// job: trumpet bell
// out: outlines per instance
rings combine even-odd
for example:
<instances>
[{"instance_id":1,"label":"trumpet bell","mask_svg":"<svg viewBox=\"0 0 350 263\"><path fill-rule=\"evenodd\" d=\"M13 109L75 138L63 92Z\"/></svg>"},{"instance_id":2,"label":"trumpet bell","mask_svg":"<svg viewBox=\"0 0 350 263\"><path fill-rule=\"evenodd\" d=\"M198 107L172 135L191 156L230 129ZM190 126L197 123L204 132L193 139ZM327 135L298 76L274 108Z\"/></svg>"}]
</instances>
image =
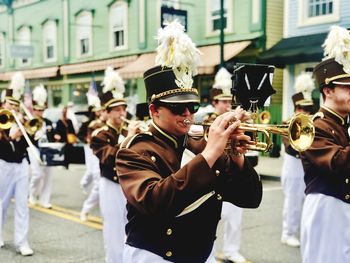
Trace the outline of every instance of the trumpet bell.
<instances>
[{"instance_id":1,"label":"trumpet bell","mask_svg":"<svg viewBox=\"0 0 350 263\"><path fill-rule=\"evenodd\" d=\"M1 109L0 112L0 129L5 130L10 129L15 120L14 119L13 115L10 111L5 109Z\"/></svg>"},{"instance_id":2,"label":"trumpet bell","mask_svg":"<svg viewBox=\"0 0 350 263\"><path fill-rule=\"evenodd\" d=\"M312 120L308 115L302 114L296 114L291 120L289 126L289 131L288 135L291 146L296 150L300 152L302 152L306 150L310 147L313 142L315 134L315 129Z\"/></svg>"}]
</instances>

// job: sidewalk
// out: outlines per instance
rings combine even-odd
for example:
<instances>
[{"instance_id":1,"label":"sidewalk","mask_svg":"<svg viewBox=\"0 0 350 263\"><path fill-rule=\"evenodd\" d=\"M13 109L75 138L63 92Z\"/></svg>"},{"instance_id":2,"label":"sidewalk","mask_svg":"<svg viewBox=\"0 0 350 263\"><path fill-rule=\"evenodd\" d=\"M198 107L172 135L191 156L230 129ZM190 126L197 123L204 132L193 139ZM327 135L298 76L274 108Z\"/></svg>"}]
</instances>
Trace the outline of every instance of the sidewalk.
<instances>
[{"instance_id":1,"label":"sidewalk","mask_svg":"<svg viewBox=\"0 0 350 263\"><path fill-rule=\"evenodd\" d=\"M258 163L258 165L254 167L258 173L261 177L262 179L269 180L278 181L280 180L281 172L283 161L283 157L275 158L267 157L263 156L259 156Z\"/></svg>"}]
</instances>

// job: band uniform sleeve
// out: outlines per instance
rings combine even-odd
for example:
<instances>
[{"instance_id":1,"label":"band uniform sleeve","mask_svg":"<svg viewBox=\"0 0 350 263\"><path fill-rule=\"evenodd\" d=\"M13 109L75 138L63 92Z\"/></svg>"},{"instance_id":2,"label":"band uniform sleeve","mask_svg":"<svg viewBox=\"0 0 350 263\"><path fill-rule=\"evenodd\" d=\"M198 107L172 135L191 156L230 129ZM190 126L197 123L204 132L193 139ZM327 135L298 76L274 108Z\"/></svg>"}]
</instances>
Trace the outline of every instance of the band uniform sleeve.
<instances>
[{"instance_id":1,"label":"band uniform sleeve","mask_svg":"<svg viewBox=\"0 0 350 263\"><path fill-rule=\"evenodd\" d=\"M329 123L325 120L318 119L313 122L315 122L315 137L313 143L310 148L306 151L302 153L304 169L306 170L310 167L316 166L321 171L323 171L323 174L338 174L341 176L350 174L350 147L348 134L340 129L332 123Z\"/></svg>"},{"instance_id":2,"label":"band uniform sleeve","mask_svg":"<svg viewBox=\"0 0 350 263\"><path fill-rule=\"evenodd\" d=\"M107 133L103 131L102 131L97 134L97 135L93 136L91 142L90 146L94 153L99 159L101 165L112 164L114 167L116 153L118 149L118 145L113 145L113 140L109 137Z\"/></svg>"},{"instance_id":3,"label":"band uniform sleeve","mask_svg":"<svg viewBox=\"0 0 350 263\"><path fill-rule=\"evenodd\" d=\"M174 152L171 148L162 150L160 145L140 142L128 149L123 148L118 151L116 161L116 166L120 184L129 203L133 206L141 213L147 215L166 214L175 216L197 200L207 194L225 190L225 193L240 187L232 188L232 184L236 184L236 180L219 181L215 169L210 168L201 154L198 154L184 166L180 168L179 160L170 153ZM249 196L248 207L255 207L261 198L251 197L259 195L258 186L249 184L253 181L248 177L247 182L238 180L242 189L234 194L228 195L228 198L237 198L237 195L242 195L236 200L238 204L243 204L242 200L247 194L242 194L245 190L250 193L255 192L253 196ZM224 166L221 170L225 170Z\"/></svg>"}]
</instances>

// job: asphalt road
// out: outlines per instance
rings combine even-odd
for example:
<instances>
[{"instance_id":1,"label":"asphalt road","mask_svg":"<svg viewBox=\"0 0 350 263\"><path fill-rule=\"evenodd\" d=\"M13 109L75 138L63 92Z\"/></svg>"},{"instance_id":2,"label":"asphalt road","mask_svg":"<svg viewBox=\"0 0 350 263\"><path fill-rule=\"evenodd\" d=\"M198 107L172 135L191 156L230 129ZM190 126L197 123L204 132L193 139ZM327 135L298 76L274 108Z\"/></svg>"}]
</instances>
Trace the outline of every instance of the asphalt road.
<instances>
[{"instance_id":1,"label":"asphalt road","mask_svg":"<svg viewBox=\"0 0 350 263\"><path fill-rule=\"evenodd\" d=\"M89 222L84 223L79 220L79 212L86 196L82 193L79 187L79 181L84 172L84 167L79 165L71 165L68 171L60 167L54 167L54 183L52 199L53 209L45 209L37 207L30 207L30 223L29 242L35 253L32 257L23 257L15 252L13 244L13 204L9 209L8 219L3 234L5 245L0 251L0 263L7 263L21 262L30 263L51 263L104 262L104 253L101 227L102 223L98 209L92 211ZM281 221L283 196L279 182L273 181L264 181L264 195L260 208L253 210L244 209L241 252L251 263L297 263L301 261L299 249L285 246L280 243ZM220 249L222 229L219 224L217 245Z\"/></svg>"}]
</instances>

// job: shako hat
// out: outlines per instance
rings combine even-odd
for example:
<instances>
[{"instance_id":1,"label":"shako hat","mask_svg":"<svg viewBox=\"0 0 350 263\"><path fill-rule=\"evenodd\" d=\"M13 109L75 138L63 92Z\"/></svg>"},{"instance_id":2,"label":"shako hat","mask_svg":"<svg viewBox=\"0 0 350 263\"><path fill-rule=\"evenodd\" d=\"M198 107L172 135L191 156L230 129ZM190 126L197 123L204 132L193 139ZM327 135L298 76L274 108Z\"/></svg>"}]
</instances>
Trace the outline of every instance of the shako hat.
<instances>
[{"instance_id":1,"label":"shako hat","mask_svg":"<svg viewBox=\"0 0 350 263\"><path fill-rule=\"evenodd\" d=\"M226 68L222 67L221 67L215 76L213 87L213 88L209 90L209 93L211 101L220 100L232 100L231 87L232 89L232 79L231 81L232 76L227 70Z\"/></svg>"},{"instance_id":2,"label":"shako hat","mask_svg":"<svg viewBox=\"0 0 350 263\"><path fill-rule=\"evenodd\" d=\"M126 101L123 96L125 89L124 82L117 71L116 71L111 67L107 67L105 71L105 74L104 79L102 84L103 88L102 92L103 92L100 96L100 98L101 104L103 108L108 109L119 106L123 105L125 106L127 105Z\"/></svg>"},{"instance_id":3,"label":"shako hat","mask_svg":"<svg viewBox=\"0 0 350 263\"><path fill-rule=\"evenodd\" d=\"M147 102L152 103L158 101L169 103L175 103L200 102L197 89L193 88L193 76L197 74L197 67L200 62L200 53L191 39L184 31L184 27L180 23L175 20L174 22L168 23L164 29L159 29L157 37L158 43L156 61L156 66L148 70L144 74L144 79L147 97Z\"/></svg>"},{"instance_id":4,"label":"shako hat","mask_svg":"<svg viewBox=\"0 0 350 263\"><path fill-rule=\"evenodd\" d=\"M47 107L47 92L43 85L44 84L39 84L39 85L35 87L32 93L32 99L33 109L36 110L45 110Z\"/></svg>"},{"instance_id":5,"label":"shako hat","mask_svg":"<svg viewBox=\"0 0 350 263\"><path fill-rule=\"evenodd\" d=\"M5 97L5 101L7 101L12 104L19 105L20 103L21 98L24 92L25 83L25 79L23 73L21 72L17 72L12 76L11 81L9 86L6 90Z\"/></svg>"},{"instance_id":6,"label":"shako hat","mask_svg":"<svg viewBox=\"0 0 350 263\"><path fill-rule=\"evenodd\" d=\"M332 84L346 85L350 85L350 35L348 30L339 26L332 26L327 38L322 46L324 49L324 60L314 67L314 75L317 83L322 92L323 87Z\"/></svg>"},{"instance_id":7,"label":"shako hat","mask_svg":"<svg viewBox=\"0 0 350 263\"><path fill-rule=\"evenodd\" d=\"M309 106L314 104L312 98L312 92L315 88L314 80L312 77L312 73L310 72L303 72L299 75L298 75L295 81L295 83L294 88L296 92L292 97L292 101L293 99L294 106Z\"/></svg>"}]
</instances>

